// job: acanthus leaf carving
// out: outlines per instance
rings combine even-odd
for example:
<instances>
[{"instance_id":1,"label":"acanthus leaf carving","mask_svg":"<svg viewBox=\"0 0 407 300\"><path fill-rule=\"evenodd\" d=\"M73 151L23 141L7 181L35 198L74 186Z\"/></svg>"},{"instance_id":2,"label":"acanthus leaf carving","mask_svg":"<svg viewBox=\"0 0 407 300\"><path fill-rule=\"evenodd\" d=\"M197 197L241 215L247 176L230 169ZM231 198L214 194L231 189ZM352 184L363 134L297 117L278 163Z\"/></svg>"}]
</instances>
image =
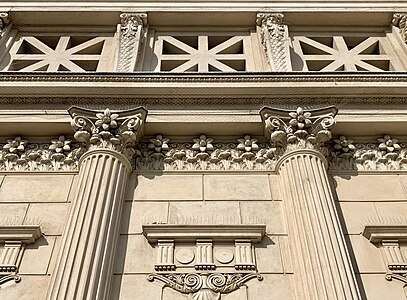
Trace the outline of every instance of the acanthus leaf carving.
<instances>
[{"instance_id":1,"label":"acanthus leaf carving","mask_svg":"<svg viewBox=\"0 0 407 300\"><path fill-rule=\"evenodd\" d=\"M120 37L118 71L123 72L130 72L134 71L135 65L137 61L141 47L141 45L144 41L145 37L145 29L144 29L147 25L147 13L122 13L120 16L121 20L120 29Z\"/></svg>"},{"instance_id":2,"label":"acanthus leaf carving","mask_svg":"<svg viewBox=\"0 0 407 300\"><path fill-rule=\"evenodd\" d=\"M73 107L68 110L72 117L71 124L75 132L74 136L82 145L82 151L78 154L80 155L89 150L102 148L112 150L122 154L131 162L136 152L135 145L141 135L147 111L143 108L139 108L132 110L119 113L112 113L108 108L101 112L96 112Z\"/></svg>"},{"instance_id":3,"label":"acanthus leaf carving","mask_svg":"<svg viewBox=\"0 0 407 300\"><path fill-rule=\"evenodd\" d=\"M406 42L407 44L407 14L405 13L396 13L394 15L393 14L392 25L399 28L400 32L401 35L405 43Z\"/></svg>"},{"instance_id":4,"label":"acanthus leaf carving","mask_svg":"<svg viewBox=\"0 0 407 300\"><path fill-rule=\"evenodd\" d=\"M259 13L257 16L257 25L261 27L261 39L268 61L272 68L272 71L283 72L291 71L291 67L288 32L288 26L283 23L284 14L280 13Z\"/></svg>"},{"instance_id":5,"label":"acanthus leaf carving","mask_svg":"<svg viewBox=\"0 0 407 300\"><path fill-rule=\"evenodd\" d=\"M277 109L273 109L265 107L261 110L261 114L265 127L266 137L270 140L272 149L275 149L276 156L280 156L292 151L302 149L310 149L318 151L327 156L329 151L326 147L326 142L332 138L331 131L335 123L334 118L337 112L336 107L331 107L323 109L308 111L304 111L300 106L294 111L289 111Z\"/></svg>"}]
</instances>

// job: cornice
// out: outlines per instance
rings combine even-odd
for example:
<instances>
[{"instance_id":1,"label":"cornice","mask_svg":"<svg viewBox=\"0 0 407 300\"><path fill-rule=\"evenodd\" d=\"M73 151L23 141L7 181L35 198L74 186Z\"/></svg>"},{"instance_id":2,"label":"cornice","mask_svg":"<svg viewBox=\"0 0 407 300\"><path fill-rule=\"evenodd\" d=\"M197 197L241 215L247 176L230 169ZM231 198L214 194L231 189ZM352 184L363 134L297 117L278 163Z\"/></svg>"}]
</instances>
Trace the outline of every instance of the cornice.
<instances>
[{"instance_id":1,"label":"cornice","mask_svg":"<svg viewBox=\"0 0 407 300\"><path fill-rule=\"evenodd\" d=\"M36 240L41 237L41 233L40 226L36 225L2 225L0 228L0 242L9 241L17 241L21 242L25 244L30 244L35 243Z\"/></svg>"},{"instance_id":2,"label":"cornice","mask_svg":"<svg viewBox=\"0 0 407 300\"><path fill-rule=\"evenodd\" d=\"M173 73L148 73L144 72L126 73L33 73L1 72L0 77L0 94L4 97L88 97L96 98L117 97L133 97L150 99L155 98L175 98L179 97L208 98L212 97L219 98L280 98L283 94L285 98L294 97L330 97L334 95L338 97L366 97L371 96L376 99L380 97L400 97L407 94L407 72L362 73L354 72L329 73L311 72L300 72L278 73L273 72L257 73L244 72L228 73L201 73L197 74Z\"/></svg>"}]
</instances>

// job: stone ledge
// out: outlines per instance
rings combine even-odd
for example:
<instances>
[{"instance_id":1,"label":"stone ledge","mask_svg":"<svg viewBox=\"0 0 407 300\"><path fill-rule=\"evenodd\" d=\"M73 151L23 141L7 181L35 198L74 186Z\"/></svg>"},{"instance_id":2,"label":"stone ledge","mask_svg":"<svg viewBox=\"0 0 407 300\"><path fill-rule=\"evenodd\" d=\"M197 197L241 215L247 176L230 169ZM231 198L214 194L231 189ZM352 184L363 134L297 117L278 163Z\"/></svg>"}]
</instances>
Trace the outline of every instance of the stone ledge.
<instances>
[{"instance_id":1,"label":"stone ledge","mask_svg":"<svg viewBox=\"0 0 407 300\"><path fill-rule=\"evenodd\" d=\"M400 242L407 242L407 225L369 225L364 228L362 235L372 243L379 243L385 240L397 240Z\"/></svg>"},{"instance_id":2,"label":"stone ledge","mask_svg":"<svg viewBox=\"0 0 407 300\"><path fill-rule=\"evenodd\" d=\"M20 241L25 244L30 244L35 243L36 240L41 237L41 230L39 225L4 225L0 227L0 242L9 241Z\"/></svg>"}]
</instances>

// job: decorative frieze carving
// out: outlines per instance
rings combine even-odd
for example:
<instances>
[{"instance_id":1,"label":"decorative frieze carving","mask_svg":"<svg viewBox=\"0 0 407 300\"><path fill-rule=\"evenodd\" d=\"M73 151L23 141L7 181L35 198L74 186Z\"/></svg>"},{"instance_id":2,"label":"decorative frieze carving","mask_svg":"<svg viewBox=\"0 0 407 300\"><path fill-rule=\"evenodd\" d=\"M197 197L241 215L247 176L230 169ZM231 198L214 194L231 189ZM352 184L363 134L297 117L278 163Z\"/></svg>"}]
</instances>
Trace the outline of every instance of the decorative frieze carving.
<instances>
[{"instance_id":1,"label":"decorative frieze carving","mask_svg":"<svg viewBox=\"0 0 407 300\"><path fill-rule=\"evenodd\" d=\"M147 25L147 13L122 13L120 16L121 20L120 29L120 42L119 49L118 72L133 72L135 68L141 47L142 44L145 38L145 28Z\"/></svg>"},{"instance_id":2,"label":"decorative frieze carving","mask_svg":"<svg viewBox=\"0 0 407 300\"><path fill-rule=\"evenodd\" d=\"M0 285L13 279L16 283L22 281L18 274L18 270L26 245L35 243L35 241L41 237L41 231L39 226L35 225L2 225L0 228L0 244L4 244L0 252Z\"/></svg>"},{"instance_id":3,"label":"decorative frieze carving","mask_svg":"<svg viewBox=\"0 0 407 300\"><path fill-rule=\"evenodd\" d=\"M389 170L407 170L407 143L399 143L399 140L388 135L384 135L383 138L379 138L376 143L356 143L344 136L341 136L337 139L332 140L334 143L330 153L329 162L329 168L332 170L378 170L382 171Z\"/></svg>"},{"instance_id":4,"label":"decorative frieze carving","mask_svg":"<svg viewBox=\"0 0 407 300\"><path fill-rule=\"evenodd\" d=\"M363 236L365 237L372 243L380 247L383 258L386 264L387 272L385 277L388 281L397 280L401 282L406 293L406 300L407 298L407 257L402 253L401 244L407 242L407 225L387 225L383 224L381 225L368 225L364 227Z\"/></svg>"},{"instance_id":5,"label":"decorative frieze carving","mask_svg":"<svg viewBox=\"0 0 407 300\"><path fill-rule=\"evenodd\" d=\"M400 33L404 41L407 42L407 14L405 13L396 13L393 15L392 24L400 29Z\"/></svg>"},{"instance_id":6,"label":"decorative frieze carving","mask_svg":"<svg viewBox=\"0 0 407 300\"><path fill-rule=\"evenodd\" d=\"M131 162L135 152L135 143L142 133L143 124L145 120L147 112L144 108L139 108L131 110L114 113L108 109L101 112L92 111L75 107L71 107L68 111L72 117L71 125L75 131L74 137L82 144L81 154L89 150L96 149L110 149L123 155Z\"/></svg>"},{"instance_id":7,"label":"decorative frieze carving","mask_svg":"<svg viewBox=\"0 0 407 300\"><path fill-rule=\"evenodd\" d=\"M252 138L248 135L238 140L238 143L213 143L214 140L203 135L198 138L193 139L193 143L170 143L170 140L159 135L154 138L150 139L150 143L139 143L138 148L136 162L136 169L143 170L243 170L265 170L272 169L275 163L272 158L274 157L274 149L263 143L259 144L257 139Z\"/></svg>"},{"instance_id":8,"label":"decorative frieze carving","mask_svg":"<svg viewBox=\"0 0 407 300\"><path fill-rule=\"evenodd\" d=\"M302 149L307 149L319 151L325 156L329 153L325 143L331 139L331 130L335 124L334 117L338 110L334 107L315 110L305 111L299 106L296 111L290 111L277 109L273 109L265 107L260 112L263 121L265 125L266 136L270 141L272 146L271 150L277 156L281 156L292 151Z\"/></svg>"},{"instance_id":9,"label":"decorative frieze carving","mask_svg":"<svg viewBox=\"0 0 407 300\"><path fill-rule=\"evenodd\" d=\"M254 278L262 280L261 274L256 273L257 269L255 262L255 249L253 244L260 242L265 234L265 225L186 225L164 224L143 225L143 233L150 243L157 243L157 263L155 267L156 273L149 274L147 278L151 281L158 280L164 283L164 285L184 294L188 294L188 300L221 300L221 294L230 293L240 288L247 281Z\"/></svg>"},{"instance_id":10,"label":"decorative frieze carving","mask_svg":"<svg viewBox=\"0 0 407 300\"><path fill-rule=\"evenodd\" d=\"M51 140L51 143L29 143L28 140L18 136L12 139L8 139L6 144L0 144L0 171L77 171L78 162L77 155L80 149L78 144L71 143L71 140L62 135L59 138Z\"/></svg>"},{"instance_id":11,"label":"decorative frieze carving","mask_svg":"<svg viewBox=\"0 0 407 300\"><path fill-rule=\"evenodd\" d=\"M257 16L257 25L261 27L260 31L262 44L270 65L271 65L272 71L281 72L286 72L291 71L291 63L289 45L288 26L283 24L284 15L280 13L259 13Z\"/></svg>"}]
</instances>

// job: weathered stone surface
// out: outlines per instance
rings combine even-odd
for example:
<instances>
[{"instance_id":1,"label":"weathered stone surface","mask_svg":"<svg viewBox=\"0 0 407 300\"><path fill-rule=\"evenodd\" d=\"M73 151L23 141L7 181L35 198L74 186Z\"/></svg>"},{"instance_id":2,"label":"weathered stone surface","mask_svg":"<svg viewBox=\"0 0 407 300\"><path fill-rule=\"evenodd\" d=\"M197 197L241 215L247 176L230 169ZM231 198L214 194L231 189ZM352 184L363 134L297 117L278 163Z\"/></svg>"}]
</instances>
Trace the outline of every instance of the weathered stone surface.
<instances>
[{"instance_id":1,"label":"weathered stone surface","mask_svg":"<svg viewBox=\"0 0 407 300\"><path fill-rule=\"evenodd\" d=\"M30 225L38 222L41 226L42 232L47 235L61 235L63 231L70 207L70 203L54 203L40 204L34 203L36 204L30 204L25 218L24 223Z\"/></svg>"},{"instance_id":2,"label":"weathered stone surface","mask_svg":"<svg viewBox=\"0 0 407 300\"><path fill-rule=\"evenodd\" d=\"M388 281L385 279L383 274L362 274L361 277L366 295L366 299L371 300L381 300L385 299L398 300L405 300L406 298L405 294L403 290L403 283L396 281Z\"/></svg>"},{"instance_id":3,"label":"weathered stone surface","mask_svg":"<svg viewBox=\"0 0 407 300\"><path fill-rule=\"evenodd\" d=\"M24 253L19 271L20 274L35 275L43 275L47 274L48 267L50 263L51 257L54 247L55 241L55 237L41 237L35 244L27 245Z\"/></svg>"},{"instance_id":4,"label":"weathered stone surface","mask_svg":"<svg viewBox=\"0 0 407 300\"><path fill-rule=\"evenodd\" d=\"M153 246L149 244L143 235L121 235L119 239L115 263L114 272L115 274L119 274L126 273L124 274L135 273L149 273L154 270L154 264L156 261L156 250Z\"/></svg>"},{"instance_id":5,"label":"weathered stone surface","mask_svg":"<svg viewBox=\"0 0 407 300\"><path fill-rule=\"evenodd\" d=\"M407 217L407 202L382 202L378 203L374 203L379 217L382 221L384 223L388 223L397 222L397 220L402 223L404 222L406 217Z\"/></svg>"},{"instance_id":6,"label":"weathered stone surface","mask_svg":"<svg viewBox=\"0 0 407 300\"><path fill-rule=\"evenodd\" d=\"M279 237L267 236L263 238L262 242L256 245L256 259L258 270L261 274L263 272L268 273L283 273L283 267L281 257L280 255L281 251L278 239Z\"/></svg>"},{"instance_id":7,"label":"weathered stone surface","mask_svg":"<svg viewBox=\"0 0 407 300\"><path fill-rule=\"evenodd\" d=\"M270 184L272 199L275 200L282 200L281 188L279 179L278 175L272 174L274 175L269 175Z\"/></svg>"},{"instance_id":8,"label":"weathered stone surface","mask_svg":"<svg viewBox=\"0 0 407 300\"><path fill-rule=\"evenodd\" d=\"M157 282L148 283L145 274L138 275L132 274L127 274L125 275L114 275L112 287L111 300L150 300L161 299L162 288L162 284Z\"/></svg>"},{"instance_id":9,"label":"weathered stone surface","mask_svg":"<svg viewBox=\"0 0 407 300\"><path fill-rule=\"evenodd\" d=\"M271 195L269 181L267 175L204 175L204 196L205 200L271 200Z\"/></svg>"},{"instance_id":10,"label":"weathered stone surface","mask_svg":"<svg viewBox=\"0 0 407 300\"><path fill-rule=\"evenodd\" d=\"M249 299L282 299L289 300L294 299L293 290L294 292L292 275L284 274L263 274L264 279L260 282L256 280L249 281L246 285L248 286L248 293Z\"/></svg>"},{"instance_id":11,"label":"weathered stone surface","mask_svg":"<svg viewBox=\"0 0 407 300\"><path fill-rule=\"evenodd\" d=\"M284 273L293 273L292 263L289 245L289 237L287 236L280 236L278 237L279 243L279 245L281 249L281 257L283 265Z\"/></svg>"},{"instance_id":12,"label":"weathered stone surface","mask_svg":"<svg viewBox=\"0 0 407 300\"><path fill-rule=\"evenodd\" d=\"M169 205L169 223L173 224L241 224L239 206L238 202L228 202L218 201L216 202L171 202Z\"/></svg>"},{"instance_id":13,"label":"weathered stone surface","mask_svg":"<svg viewBox=\"0 0 407 300\"><path fill-rule=\"evenodd\" d=\"M375 204L372 202L341 202L338 204L340 212L339 214L343 216L344 221L343 228L344 232L350 234L360 234L363 230L364 224L365 226L369 219L377 219L378 215L375 208Z\"/></svg>"},{"instance_id":14,"label":"weathered stone surface","mask_svg":"<svg viewBox=\"0 0 407 300\"><path fill-rule=\"evenodd\" d=\"M15 300L34 300L45 299L47 291L47 288L50 277L45 275L44 276L40 276L21 275L22 281L16 284L12 281L10 285L5 286L0 289L0 299Z\"/></svg>"},{"instance_id":15,"label":"weathered stone surface","mask_svg":"<svg viewBox=\"0 0 407 300\"><path fill-rule=\"evenodd\" d=\"M49 175L19 176L9 175L4 178L3 184L0 189L0 202L66 202L68 198L68 194L71 187L73 176L71 175Z\"/></svg>"},{"instance_id":16,"label":"weathered stone surface","mask_svg":"<svg viewBox=\"0 0 407 300\"><path fill-rule=\"evenodd\" d=\"M0 224L11 224L15 225L22 224L26 213L28 208L28 204L6 204L2 203L1 205L0 203Z\"/></svg>"},{"instance_id":17,"label":"weathered stone surface","mask_svg":"<svg viewBox=\"0 0 407 300\"><path fill-rule=\"evenodd\" d=\"M168 202L125 202L123 208L121 226L121 234L131 234L142 233L142 224L150 224L155 222L164 224L168 222Z\"/></svg>"},{"instance_id":18,"label":"weathered stone surface","mask_svg":"<svg viewBox=\"0 0 407 300\"><path fill-rule=\"evenodd\" d=\"M188 298L188 296L181 293L175 291L170 288L167 288L167 287L163 289L163 299L161 300L187 300Z\"/></svg>"},{"instance_id":19,"label":"weathered stone surface","mask_svg":"<svg viewBox=\"0 0 407 300\"><path fill-rule=\"evenodd\" d=\"M283 214L283 209L281 201L249 201L245 202L240 202L240 208L242 219L242 224L266 224L266 230L268 234L285 234L287 233L284 215Z\"/></svg>"},{"instance_id":20,"label":"weathered stone surface","mask_svg":"<svg viewBox=\"0 0 407 300\"><path fill-rule=\"evenodd\" d=\"M349 236L350 241L357 267L359 273L381 273L385 274L386 268L380 252L379 248L369 242L366 238L361 235Z\"/></svg>"},{"instance_id":21,"label":"weathered stone surface","mask_svg":"<svg viewBox=\"0 0 407 300\"><path fill-rule=\"evenodd\" d=\"M375 175L341 176L334 176L334 183L336 186L336 191L339 201L387 201L406 200L406 194L402 187L397 175Z\"/></svg>"},{"instance_id":22,"label":"weathered stone surface","mask_svg":"<svg viewBox=\"0 0 407 300\"><path fill-rule=\"evenodd\" d=\"M149 200L202 200L202 176L200 175L144 175L140 175L137 177L131 175L129 186L129 190L126 199L138 201Z\"/></svg>"}]
</instances>

